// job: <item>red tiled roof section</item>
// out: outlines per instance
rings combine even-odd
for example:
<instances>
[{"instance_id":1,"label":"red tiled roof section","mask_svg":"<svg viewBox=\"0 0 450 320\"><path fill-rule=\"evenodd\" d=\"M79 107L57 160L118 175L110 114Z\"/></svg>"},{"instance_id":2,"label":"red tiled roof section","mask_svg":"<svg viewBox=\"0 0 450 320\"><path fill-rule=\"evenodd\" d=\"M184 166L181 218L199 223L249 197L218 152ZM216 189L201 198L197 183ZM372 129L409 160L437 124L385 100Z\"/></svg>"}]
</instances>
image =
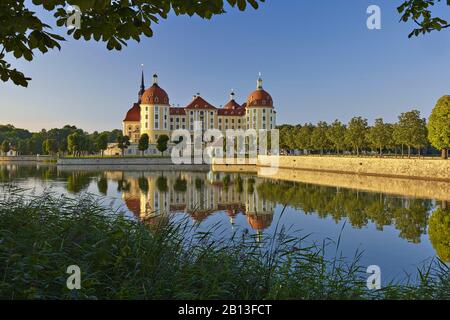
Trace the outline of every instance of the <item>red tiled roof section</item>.
<instances>
[{"instance_id":1,"label":"red tiled roof section","mask_svg":"<svg viewBox=\"0 0 450 320\"><path fill-rule=\"evenodd\" d=\"M273 102L272 98L269 93L262 89L259 89L250 94L247 100L247 108L250 107L273 107Z\"/></svg>"},{"instance_id":2,"label":"red tiled roof section","mask_svg":"<svg viewBox=\"0 0 450 320\"><path fill-rule=\"evenodd\" d=\"M184 108L170 108L170 115L186 115L186 112Z\"/></svg>"},{"instance_id":3,"label":"red tiled roof section","mask_svg":"<svg viewBox=\"0 0 450 320\"><path fill-rule=\"evenodd\" d=\"M124 120L123 121L137 122L140 121L140 108L139 104L135 103L132 108L128 111Z\"/></svg>"},{"instance_id":4,"label":"red tiled roof section","mask_svg":"<svg viewBox=\"0 0 450 320\"><path fill-rule=\"evenodd\" d=\"M169 99L168 95L165 90L162 89L159 85L155 83L150 88L146 89L141 98L141 103L144 104L158 104L169 105Z\"/></svg>"},{"instance_id":5,"label":"red tiled roof section","mask_svg":"<svg viewBox=\"0 0 450 320\"><path fill-rule=\"evenodd\" d=\"M202 98L203 97L197 96L187 107L186 105L186 109L206 110L216 110L217 108L212 105Z\"/></svg>"},{"instance_id":6,"label":"red tiled roof section","mask_svg":"<svg viewBox=\"0 0 450 320\"><path fill-rule=\"evenodd\" d=\"M241 105L240 105L233 99L234 100L230 100L226 105L225 103L224 109L234 110L235 109L241 108Z\"/></svg>"},{"instance_id":7,"label":"red tiled roof section","mask_svg":"<svg viewBox=\"0 0 450 320\"><path fill-rule=\"evenodd\" d=\"M218 115L221 116L243 116L247 113L246 112L245 108L241 107L234 109L229 109L223 108L218 110Z\"/></svg>"}]
</instances>

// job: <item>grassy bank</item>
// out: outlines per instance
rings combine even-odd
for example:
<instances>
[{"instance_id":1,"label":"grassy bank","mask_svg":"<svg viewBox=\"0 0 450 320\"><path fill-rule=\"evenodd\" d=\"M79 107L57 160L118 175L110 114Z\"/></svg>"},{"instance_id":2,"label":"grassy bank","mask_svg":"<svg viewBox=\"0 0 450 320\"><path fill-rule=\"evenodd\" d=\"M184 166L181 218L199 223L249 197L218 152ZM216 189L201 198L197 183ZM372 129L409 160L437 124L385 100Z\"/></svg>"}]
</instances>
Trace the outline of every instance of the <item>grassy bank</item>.
<instances>
[{"instance_id":1,"label":"grassy bank","mask_svg":"<svg viewBox=\"0 0 450 320\"><path fill-rule=\"evenodd\" d=\"M267 251L250 236L237 236L231 240L215 241L206 232L191 237L192 231L186 223L174 224L164 217L138 222L128 219L104 205L101 199L88 195L73 199L47 194L33 197L24 195L21 191L14 189L2 189L0 199L0 299L54 298L71 299L381 299L385 298L428 299L449 299L449 268L437 261L420 272L416 280L404 285L391 285L379 291L367 291L365 269L358 265L358 256L352 261L341 259L326 260L321 247L303 247L298 239L291 239L279 234L276 239L268 239L267 246L273 250ZM77 265L81 268L82 290L69 291L66 286L66 268L70 265Z\"/></svg>"}]
</instances>

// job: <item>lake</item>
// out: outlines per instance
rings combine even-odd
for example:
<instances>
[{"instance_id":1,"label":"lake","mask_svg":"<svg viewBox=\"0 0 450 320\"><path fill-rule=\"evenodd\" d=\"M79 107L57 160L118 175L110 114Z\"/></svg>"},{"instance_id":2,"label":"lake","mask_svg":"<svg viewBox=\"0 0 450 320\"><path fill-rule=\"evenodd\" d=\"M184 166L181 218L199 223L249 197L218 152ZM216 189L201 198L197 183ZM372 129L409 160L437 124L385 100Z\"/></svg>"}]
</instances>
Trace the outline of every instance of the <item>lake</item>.
<instances>
[{"instance_id":1,"label":"lake","mask_svg":"<svg viewBox=\"0 0 450 320\"><path fill-rule=\"evenodd\" d=\"M448 248L435 248L428 234L428 223L440 202L433 199L420 199L409 196L388 194L308 183L273 180L252 175L211 172L175 172L70 170L59 168L55 165L9 165L0 165L0 184L13 184L38 194L47 189L55 192L74 196L86 192L103 197L116 208L121 208L131 217L141 220L164 213L170 213L177 219L187 219L202 231L207 231L214 226L219 238L242 232L254 234L257 239L272 235L283 228L289 235L300 238L308 235L306 243L328 243L328 254L334 257L337 248L331 243L341 237L338 253L352 260L356 252L363 251L361 262L364 266L377 265L381 267L383 283L393 279L401 280L406 277L405 272L414 273L419 266L439 255L444 259L448 258Z\"/></svg>"}]
</instances>

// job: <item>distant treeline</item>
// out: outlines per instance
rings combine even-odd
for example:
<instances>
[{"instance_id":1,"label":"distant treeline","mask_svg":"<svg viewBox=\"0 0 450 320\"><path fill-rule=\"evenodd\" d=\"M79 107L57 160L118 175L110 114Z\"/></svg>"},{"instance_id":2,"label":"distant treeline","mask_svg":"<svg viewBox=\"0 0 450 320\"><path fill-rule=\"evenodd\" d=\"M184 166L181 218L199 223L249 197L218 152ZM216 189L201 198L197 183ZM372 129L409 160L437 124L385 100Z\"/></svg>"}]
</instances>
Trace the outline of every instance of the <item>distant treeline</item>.
<instances>
[{"instance_id":1,"label":"distant treeline","mask_svg":"<svg viewBox=\"0 0 450 320\"><path fill-rule=\"evenodd\" d=\"M40 132L31 132L25 129L16 128L10 124L6 125L0 125L0 140L1 150L4 154L10 150L14 150L21 155L50 154L54 154L58 153L63 154L78 152L88 154L98 153L102 150L106 149L105 144L116 142L121 135L122 137L122 131L118 129L111 131L97 132L89 133L75 126L66 125L62 128L56 128L49 130L42 129Z\"/></svg>"},{"instance_id":2,"label":"distant treeline","mask_svg":"<svg viewBox=\"0 0 450 320\"><path fill-rule=\"evenodd\" d=\"M360 117L354 117L346 125L336 119L331 125L322 121L315 125L308 123L304 125L286 125L280 126L280 148L288 153L295 150L299 150L305 153L351 153L359 155L363 152L377 153L381 155L385 152L404 155L406 151L409 157L414 149L419 156L422 152L435 154L439 150L443 159L448 157L448 151L450 147L450 96L444 96L439 99L428 120L421 117L418 109L403 113L398 118L398 122L393 124L384 122L382 118L376 119L373 126L369 126L367 119Z\"/></svg>"},{"instance_id":3,"label":"distant treeline","mask_svg":"<svg viewBox=\"0 0 450 320\"><path fill-rule=\"evenodd\" d=\"M322 121L314 125L310 123L295 126L289 125L283 125L277 128L280 130L280 148L288 153L292 153L295 149L307 154L315 153L322 154L346 154L350 153L358 155L362 153L376 153L382 155L383 153L398 154L408 154L409 157L415 150L417 154L429 153L435 154L439 153L431 144L428 139L427 119L420 117L420 112L416 110L400 114L398 122L394 124L386 123L380 118L375 120L374 126L368 126L368 120L361 117L353 117L347 125L336 119L332 124Z\"/></svg>"}]
</instances>

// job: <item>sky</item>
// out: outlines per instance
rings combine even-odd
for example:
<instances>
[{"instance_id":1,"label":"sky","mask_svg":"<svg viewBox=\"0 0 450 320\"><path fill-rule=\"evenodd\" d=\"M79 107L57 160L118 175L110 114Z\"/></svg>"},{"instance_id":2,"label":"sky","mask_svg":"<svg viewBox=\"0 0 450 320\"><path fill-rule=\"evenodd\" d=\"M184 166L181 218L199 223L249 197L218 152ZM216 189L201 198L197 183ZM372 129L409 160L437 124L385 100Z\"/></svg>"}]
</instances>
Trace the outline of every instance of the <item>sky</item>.
<instances>
[{"instance_id":1,"label":"sky","mask_svg":"<svg viewBox=\"0 0 450 320\"><path fill-rule=\"evenodd\" d=\"M28 88L17 87L11 83L0 82L0 124L10 124L35 131L44 128L62 127L66 124L76 125L90 132L121 128L121 123L127 111L137 99L140 82L140 65L144 64L147 86L151 85L151 75L156 72L159 76L159 83L168 93L172 104L186 106L197 91L208 101L218 107L226 103L231 89L235 89L237 102L243 103L255 87L259 71L263 76L265 89L272 95L278 115L277 124L341 120L345 123L354 116L363 116L371 122L380 117L393 123L401 112L418 109L424 117L428 117L438 98L450 92L450 31L435 32L424 37L407 39L413 24L400 23L396 7L403 1L383 0L267 0L259 9L240 12L236 9L207 21L196 18L171 16L154 26L154 38L143 38L140 44L132 42L120 52L108 51L103 43L70 40L62 44L62 51L55 50L44 55L37 53L32 63L10 59L13 65L32 78ZM372 4L380 5L382 15L382 30L369 30L366 25L367 7Z\"/></svg>"}]
</instances>

